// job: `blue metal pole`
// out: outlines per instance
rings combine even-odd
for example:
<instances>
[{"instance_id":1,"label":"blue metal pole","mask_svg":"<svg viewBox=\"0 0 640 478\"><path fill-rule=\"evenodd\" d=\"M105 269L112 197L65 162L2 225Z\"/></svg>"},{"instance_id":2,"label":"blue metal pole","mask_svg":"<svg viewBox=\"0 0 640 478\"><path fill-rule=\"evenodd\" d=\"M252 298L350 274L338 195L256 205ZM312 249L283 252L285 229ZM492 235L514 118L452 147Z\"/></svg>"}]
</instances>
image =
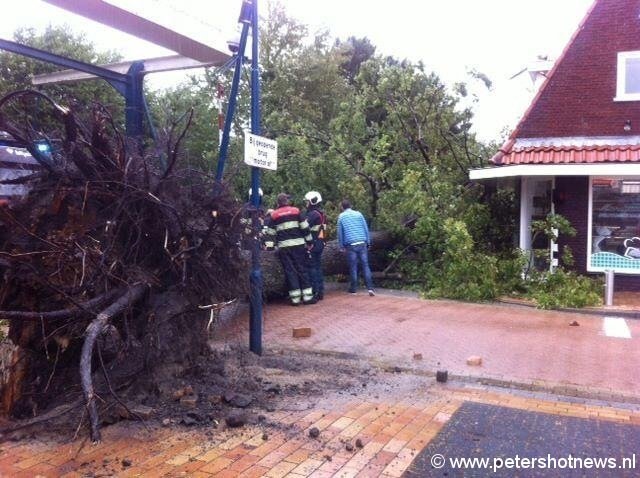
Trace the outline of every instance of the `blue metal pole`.
<instances>
[{"instance_id":1,"label":"blue metal pole","mask_svg":"<svg viewBox=\"0 0 640 478\"><path fill-rule=\"evenodd\" d=\"M140 140L143 134L144 107L143 84L143 80L144 62L137 61L132 64L127 73L127 81L125 95L125 130L128 137Z\"/></svg>"},{"instance_id":2,"label":"blue metal pole","mask_svg":"<svg viewBox=\"0 0 640 478\"><path fill-rule=\"evenodd\" d=\"M250 278L251 295L250 300L250 350L258 355L262 355L262 334L263 328L262 305L263 279L260 261L260 241L255 240L252 249L252 267ZM258 18L258 0L252 0L252 58L251 81L251 127L252 133L257 135L261 134L260 123L261 119L260 110L259 39ZM251 201L254 208L252 222L254 231L258 232L260 227L257 215L260 204L260 169L252 166L251 173L251 186L252 194Z\"/></svg>"},{"instance_id":3,"label":"blue metal pole","mask_svg":"<svg viewBox=\"0 0 640 478\"><path fill-rule=\"evenodd\" d=\"M224 169L227 157L230 140L230 131L237 100L237 96L241 74L249 28L249 23L243 23L239 45L229 98L222 139L220 146L216 175L216 183L220 183L223 179Z\"/></svg>"}]
</instances>

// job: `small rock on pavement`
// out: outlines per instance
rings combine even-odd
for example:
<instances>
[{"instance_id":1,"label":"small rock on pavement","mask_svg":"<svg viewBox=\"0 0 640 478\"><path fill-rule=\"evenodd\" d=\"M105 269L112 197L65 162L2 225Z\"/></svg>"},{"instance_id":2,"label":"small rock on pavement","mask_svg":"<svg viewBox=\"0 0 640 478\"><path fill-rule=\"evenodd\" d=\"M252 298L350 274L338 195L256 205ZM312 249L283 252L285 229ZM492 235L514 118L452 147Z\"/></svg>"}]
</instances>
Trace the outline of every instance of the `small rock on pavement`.
<instances>
[{"instance_id":1,"label":"small rock on pavement","mask_svg":"<svg viewBox=\"0 0 640 478\"><path fill-rule=\"evenodd\" d=\"M247 418L245 414L237 411L231 411L227 416L225 420L228 427L232 428L236 428L241 427L246 424Z\"/></svg>"},{"instance_id":2,"label":"small rock on pavement","mask_svg":"<svg viewBox=\"0 0 640 478\"><path fill-rule=\"evenodd\" d=\"M162 425L165 426L165 427L170 425L171 421L169 418L166 418L162 420Z\"/></svg>"},{"instance_id":3,"label":"small rock on pavement","mask_svg":"<svg viewBox=\"0 0 640 478\"><path fill-rule=\"evenodd\" d=\"M220 403L222 400L221 396L217 394L210 394L209 396L208 394L207 400L211 405L215 405Z\"/></svg>"},{"instance_id":4,"label":"small rock on pavement","mask_svg":"<svg viewBox=\"0 0 640 478\"><path fill-rule=\"evenodd\" d=\"M350 452L352 452L354 449L354 447L352 443L350 442L346 442L345 445L345 449Z\"/></svg>"},{"instance_id":5,"label":"small rock on pavement","mask_svg":"<svg viewBox=\"0 0 640 478\"><path fill-rule=\"evenodd\" d=\"M263 433L262 438L263 441L267 441L269 438L269 437L267 433Z\"/></svg>"},{"instance_id":6,"label":"small rock on pavement","mask_svg":"<svg viewBox=\"0 0 640 478\"><path fill-rule=\"evenodd\" d=\"M224 400L230 405L234 407L241 408L245 408L249 406L253 400L253 396L237 393L232 392L228 392L224 394Z\"/></svg>"},{"instance_id":7,"label":"small rock on pavement","mask_svg":"<svg viewBox=\"0 0 640 478\"><path fill-rule=\"evenodd\" d=\"M578 326L580 325L578 321L575 320L571 322L568 324L571 326Z\"/></svg>"},{"instance_id":8,"label":"small rock on pavement","mask_svg":"<svg viewBox=\"0 0 640 478\"><path fill-rule=\"evenodd\" d=\"M188 408L196 408L197 403L197 399L198 397L194 395L187 395L189 396L184 396L180 399L180 403L183 407Z\"/></svg>"},{"instance_id":9,"label":"small rock on pavement","mask_svg":"<svg viewBox=\"0 0 640 478\"><path fill-rule=\"evenodd\" d=\"M282 387L278 384L269 384L262 388L266 393L281 394L282 392Z\"/></svg>"},{"instance_id":10,"label":"small rock on pavement","mask_svg":"<svg viewBox=\"0 0 640 478\"><path fill-rule=\"evenodd\" d=\"M172 393L172 398L177 401L178 400L179 400L185 395L184 390L185 389L181 388L176 390Z\"/></svg>"},{"instance_id":11,"label":"small rock on pavement","mask_svg":"<svg viewBox=\"0 0 640 478\"><path fill-rule=\"evenodd\" d=\"M316 427L314 427L309 430L309 436L312 438L318 438L320 434L320 432L318 428Z\"/></svg>"},{"instance_id":12,"label":"small rock on pavement","mask_svg":"<svg viewBox=\"0 0 640 478\"><path fill-rule=\"evenodd\" d=\"M446 370L438 370L436 373L436 381L440 383L444 383L447 382L448 378L448 371Z\"/></svg>"},{"instance_id":13,"label":"small rock on pavement","mask_svg":"<svg viewBox=\"0 0 640 478\"><path fill-rule=\"evenodd\" d=\"M310 337L311 335L311 328L307 327L302 327L300 328L293 328L292 331L293 338L303 338Z\"/></svg>"},{"instance_id":14,"label":"small rock on pavement","mask_svg":"<svg viewBox=\"0 0 640 478\"><path fill-rule=\"evenodd\" d=\"M202 422L206 421L206 417L195 411L191 411L186 413L186 416L191 418L197 422Z\"/></svg>"},{"instance_id":15,"label":"small rock on pavement","mask_svg":"<svg viewBox=\"0 0 640 478\"><path fill-rule=\"evenodd\" d=\"M127 420L131 418L130 413L130 409L121 404L118 404L115 408L116 414L117 414L119 418Z\"/></svg>"},{"instance_id":16,"label":"small rock on pavement","mask_svg":"<svg viewBox=\"0 0 640 478\"><path fill-rule=\"evenodd\" d=\"M482 365L482 357L473 355L467 358L467 365L474 366L478 366Z\"/></svg>"},{"instance_id":17,"label":"small rock on pavement","mask_svg":"<svg viewBox=\"0 0 640 478\"><path fill-rule=\"evenodd\" d=\"M196 424L198 422L194 418L187 415L186 415L182 417L181 422L183 424L187 426L191 426Z\"/></svg>"},{"instance_id":18,"label":"small rock on pavement","mask_svg":"<svg viewBox=\"0 0 640 478\"><path fill-rule=\"evenodd\" d=\"M130 408L131 412L136 416L140 417L144 419L149 419L154 412L154 408L140 404L138 405L134 405L134 406Z\"/></svg>"},{"instance_id":19,"label":"small rock on pavement","mask_svg":"<svg viewBox=\"0 0 640 478\"><path fill-rule=\"evenodd\" d=\"M363 448L364 446L364 445L361 439L359 437L357 440L356 438L355 446L358 448Z\"/></svg>"},{"instance_id":20,"label":"small rock on pavement","mask_svg":"<svg viewBox=\"0 0 640 478\"><path fill-rule=\"evenodd\" d=\"M421 353L414 353L413 355L413 359L418 361L423 359L423 357Z\"/></svg>"},{"instance_id":21,"label":"small rock on pavement","mask_svg":"<svg viewBox=\"0 0 640 478\"><path fill-rule=\"evenodd\" d=\"M122 459L121 463L123 467L128 467L132 465L132 461L130 459L126 458L125 458L123 459Z\"/></svg>"}]
</instances>

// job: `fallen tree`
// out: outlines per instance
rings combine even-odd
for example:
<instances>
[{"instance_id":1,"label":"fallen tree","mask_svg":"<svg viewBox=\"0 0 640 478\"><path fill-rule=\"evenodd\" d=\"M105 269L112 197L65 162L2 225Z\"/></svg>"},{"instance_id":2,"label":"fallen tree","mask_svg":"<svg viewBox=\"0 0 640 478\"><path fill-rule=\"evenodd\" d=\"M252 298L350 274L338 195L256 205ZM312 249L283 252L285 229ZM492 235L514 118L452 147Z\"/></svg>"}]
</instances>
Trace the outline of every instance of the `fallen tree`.
<instances>
[{"instance_id":1,"label":"fallen tree","mask_svg":"<svg viewBox=\"0 0 640 478\"><path fill-rule=\"evenodd\" d=\"M92 441L100 440L100 407L107 406L108 398L118 401L117 389L135 379L137 386L150 386L167 369L186 366L206 350L208 306L246 295L246 269L237 245L240 228L238 217L242 208L221 186L199 172L180 169L180 145L191 120L190 114L164 131L164 154L144 154L140 142L123 137L106 109L97 104L85 114L57 105L45 95L34 91L19 91L0 99L0 129L27 147L42 166L38 172L9 181L28 186L30 192L13 203L0 208L0 265L4 271L0 288L0 318L8 321L12 346L0 377L2 413L16 417L31 417L60 402L73 403L82 392L89 420ZM36 144L49 144L51 152L38 151Z\"/></svg>"},{"instance_id":2,"label":"fallen tree","mask_svg":"<svg viewBox=\"0 0 640 478\"><path fill-rule=\"evenodd\" d=\"M264 294L267 298L272 297L283 297L288 293L284 280L284 273L276 252L264 250L261 254L261 263L264 279ZM327 276L334 276L339 275L348 276L349 272L345 254L340 249L336 239L327 242L322 255L323 272ZM383 231L373 231L372 236L372 245L369 252L370 267L374 271L382 271L388 263L388 252L393 245L392 235Z\"/></svg>"}]
</instances>

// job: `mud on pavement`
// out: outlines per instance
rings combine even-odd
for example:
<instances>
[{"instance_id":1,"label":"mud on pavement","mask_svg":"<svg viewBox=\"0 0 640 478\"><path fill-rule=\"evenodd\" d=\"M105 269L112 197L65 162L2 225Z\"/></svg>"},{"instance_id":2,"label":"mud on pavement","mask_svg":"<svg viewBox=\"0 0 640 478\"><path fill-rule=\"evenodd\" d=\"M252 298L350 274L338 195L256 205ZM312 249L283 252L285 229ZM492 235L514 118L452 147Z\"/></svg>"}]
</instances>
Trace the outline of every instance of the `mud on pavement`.
<instances>
[{"instance_id":1,"label":"mud on pavement","mask_svg":"<svg viewBox=\"0 0 640 478\"><path fill-rule=\"evenodd\" d=\"M266 416L272 412L312 410L323 402L349 401L357 397L368 397L374 400L397 389L401 382L413 382L416 377L403 376L399 368L386 369L370 361L346 354L333 354L279 349L266 351L262 357L236 346L225 346L204 357L190 368L176 370L175 374L167 373L149 389L148 384L137 386L118 392L118 399L104 395L101 416L105 429L127 423L127 427L140 428L148 431L156 428L203 429L208 436L214 436L218 431L250 425L259 425L265 428L283 429L282 424L270 421ZM33 439L45 439L63 443L86 436L86 416L79 398L72 406L54 408L51 419L4 423L0 441L15 441Z\"/></svg>"},{"instance_id":2,"label":"mud on pavement","mask_svg":"<svg viewBox=\"0 0 640 478\"><path fill-rule=\"evenodd\" d=\"M314 454L324 465L336 467L362 449L370 439L359 433L360 427L347 436L333 424L342 415L335 410L347 410L365 405L378 415L384 412L384 398L413 397L417 389L421 391L421 401L429 401L429 379L404 373L398 369L384 369L371 362L353 356L282 350L268 350L260 357L240 348L225 346L186 370L159 383L154 393L144 393L135 387L122 394L122 403L112 404L104 414L104 440L96 447L87 440L86 421L81 406L55 420L20 429L1 438L0 450L41 450L43 463L38 463L56 475L72 472L85 477L135 475L153 470L159 474L166 466L170 476L190 476L195 467L209 467L206 471L215 475L213 459L214 454L258 453L260 447L286 447L288 443L296 443L300 454ZM400 417L390 410L389 422Z\"/></svg>"}]
</instances>

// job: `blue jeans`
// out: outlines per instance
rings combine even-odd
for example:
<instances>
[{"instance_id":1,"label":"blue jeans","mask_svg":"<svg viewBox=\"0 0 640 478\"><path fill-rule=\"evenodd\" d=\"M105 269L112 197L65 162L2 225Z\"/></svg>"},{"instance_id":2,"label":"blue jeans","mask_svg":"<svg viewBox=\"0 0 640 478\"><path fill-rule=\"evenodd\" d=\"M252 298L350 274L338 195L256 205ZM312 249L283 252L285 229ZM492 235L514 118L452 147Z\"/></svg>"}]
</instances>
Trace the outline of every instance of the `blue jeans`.
<instances>
[{"instance_id":1,"label":"blue jeans","mask_svg":"<svg viewBox=\"0 0 640 478\"><path fill-rule=\"evenodd\" d=\"M361 244L357 245L350 245L346 246L347 258L350 274L350 283L349 292L355 292L358 286L358 262L362 263L362 268L365 282L367 289L373 289L373 284L371 272L368 261L368 253L366 244Z\"/></svg>"},{"instance_id":2,"label":"blue jeans","mask_svg":"<svg viewBox=\"0 0 640 478\"><path fill-rule=\"evenodd\" d=\"M316 240L308 258L307 264L309 277L313 290L315 296L322 298L324 294L324 281L321 258L323 250L325 246L324 242L320 240Z\"/></svg>"}]
</instances>

